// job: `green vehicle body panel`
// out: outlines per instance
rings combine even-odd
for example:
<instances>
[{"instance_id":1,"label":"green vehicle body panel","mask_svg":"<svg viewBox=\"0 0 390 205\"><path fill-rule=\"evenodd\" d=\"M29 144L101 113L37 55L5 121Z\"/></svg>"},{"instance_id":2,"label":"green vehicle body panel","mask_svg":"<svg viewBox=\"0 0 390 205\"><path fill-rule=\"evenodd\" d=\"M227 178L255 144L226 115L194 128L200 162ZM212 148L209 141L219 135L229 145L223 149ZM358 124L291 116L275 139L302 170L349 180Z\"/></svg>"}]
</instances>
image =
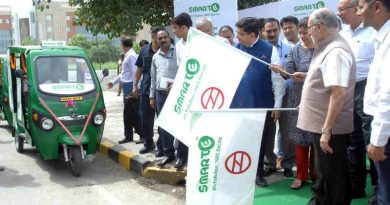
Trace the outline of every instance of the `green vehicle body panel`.
<instances>
[{"instance_id":1,"label":"green vehicle body panel","mask_svg":"<svg viewBox=\"0 0 390 205\"><path fill-rule=\"evenodd\" d=\"M84 116L84 119L77 119L66 122L61 121L73 136L79 141L86 121L91 112L91 115L83 136L81 143L84 147L87 154L94 154L97 150L103 133L104 123L100 125L94 125L93 118L95 113L102 113L105 119L105 107L102 92L98 78L87 55L81 48L68 46L58 47L9 47L8 54L17 53L23 53L26 57L26 61L28 85L28 99L23 111L24 122L18 122L15 129L18 134L24 134L28 142L37 148L38 151L45 160L58 159L59 155L62 150L61 144L70 145L78 145L59 123L54 119L57 117L70 116L75 113L79 116ZM86 93L78 94L55 95L46 93L39 89L38 86L36 67L36 60L42 57L72 57L83 58L89 66L95 89ZM39 119L50 118L53 122L53 128L49 130L45 130L40 127L40 122L33 122L33 113L38 113ZM82 97L82 100L74 100L74 106L67 106L67 101L61 99L65 97L76 97ZM54 117L40 101L40 97L55 115ZM91 111L94 103L96 104L94 109Z\"/></svg>"},{"instance_id":2,"label":"green vehicle body panel","mask_svg":"<svg viewBox=\"0 0 390 205\"><path fill-rule=\"evenodd\" d=\"M5 103L5 97L6 99L9 95L8 87L9 85L7 75L6 73L9 68L9 63L6 58L5 60L3 57L2 62L2 77L1 75L2 81L2 88L0 96L1 96L0 101L0 107L2 111L7 122L11 125L13 121L12 122L13 118L12 113L10 109L9 100L8 103Z\"/></svg>"}]
</instances>

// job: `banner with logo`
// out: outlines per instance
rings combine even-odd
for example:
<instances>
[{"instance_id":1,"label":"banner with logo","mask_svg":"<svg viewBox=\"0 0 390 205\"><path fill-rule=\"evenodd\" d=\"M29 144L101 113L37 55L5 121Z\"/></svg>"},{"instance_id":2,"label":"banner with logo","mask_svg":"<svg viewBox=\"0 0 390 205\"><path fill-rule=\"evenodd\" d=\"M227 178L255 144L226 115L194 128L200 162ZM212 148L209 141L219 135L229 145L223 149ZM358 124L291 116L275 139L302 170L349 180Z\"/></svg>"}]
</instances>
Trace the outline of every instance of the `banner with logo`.
<instances>
[{"instance_id":1,"label":"banner with logo","mask_svg":"<svg viewBox=\"0 0 390 205\"><path fill-rule=\"evenodd\" d=\"M195 24L196 20L203 17L211 18L213 24L214 35L218 33L220 28L225 25L228 25L234 29L235 29L235 24L238 18L238 13L237 0L178 0L174 0L174 14L175 16L183 12L188 13L191 17L194 24Z\"/></svg>"},{"instance_id":2,"label":"banner with logo","mask_svg":"<svg viewBox=\"0 0 390 205\"><path fill-rule=\"evenodd\" d=\"M182 60L171 90L156 123L188 146L188 139L189 123L192 114L190 111L196 109L204 110L219 109L228 109L230 105L240 81L252 57L249 55L229 45L191 27L187 38L186 49L187 56Z\"/></svg>"},{"instance_id":3,"label":"banner with logo","mask_svg":"<svg viewBox=\"0 0 390 205\"><path fill-rule=\"evenodd\" d=\"M225 112L215 111L199 113L195 113L192 118L191 123L189 158L189 162L187 171L186 200L186 205L200 205L216 204L233 205L253 205L255 186L255 181L260 147L266 112L266 110L253 111L249 112L244 110L230 110Z\"/></svg>"},{"instance_id":4,"label":"banner with logo","mask_svg":"<svg viewBox=\"0 0 390 205\"><path fill-rule=\"evenodd\" d=\"M330 9L336 13L337 11L337 7L338 1L332 0L286 0L272 3L258 6L238 11L239 19L246 17L271 18L271 17L275 18L279 20L286 16L291 15L301 19L310 15L314 10L325 7Z\"/></svg>"}]
</instances>

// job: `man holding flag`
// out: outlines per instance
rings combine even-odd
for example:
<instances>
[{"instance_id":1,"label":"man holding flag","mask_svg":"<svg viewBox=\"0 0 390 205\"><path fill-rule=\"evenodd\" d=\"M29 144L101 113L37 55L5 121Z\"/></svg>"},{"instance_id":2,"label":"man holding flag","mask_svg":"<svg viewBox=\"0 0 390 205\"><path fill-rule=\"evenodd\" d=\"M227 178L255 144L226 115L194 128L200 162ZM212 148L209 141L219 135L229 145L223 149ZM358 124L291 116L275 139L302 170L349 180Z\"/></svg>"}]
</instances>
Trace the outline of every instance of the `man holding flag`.
<instances>
[{"instance_id":1,"label":"man holding flag","mask_svg":"<svg viewBox=\"0 0 390 205\"><path fill-rule=\"evenodd\" d=\"M254 59L252 59L243 76L238 87L232 102L230 108L281 108L283 96L285 92L285 84L284 80L279 74L274 72L266 65ZM256 19L257 18L247 17L238 21L236 24L237 37L240 42L235 46L239 49L251 55L268 63L276 64L280 64L280 61L276 47L275 47L259 38L259 26ZM267 143L268 134L271 130L268 129L272 119L277 120L281 116L279 112L272 111L267 113L262 137L258 167L256 180L256 184L263 187L268 185L263 176L263 169L266 141Z\"/></svg>"}]
</instances>

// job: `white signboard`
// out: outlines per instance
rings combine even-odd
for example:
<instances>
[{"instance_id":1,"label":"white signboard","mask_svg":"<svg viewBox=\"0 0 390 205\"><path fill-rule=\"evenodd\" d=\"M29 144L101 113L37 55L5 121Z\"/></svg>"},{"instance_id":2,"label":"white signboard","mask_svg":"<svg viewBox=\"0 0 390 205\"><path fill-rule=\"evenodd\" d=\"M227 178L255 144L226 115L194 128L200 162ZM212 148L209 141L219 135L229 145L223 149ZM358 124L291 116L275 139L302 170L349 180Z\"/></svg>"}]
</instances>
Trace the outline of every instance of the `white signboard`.
<instances>
[{"instance_id":1,"label":"white signboard","mask_svg":"<svg viewBox=\"0 0 390 205\"><path fill-rule=\"evenodd\" d=\"M246 17L269 18L273 17L279 20L286 16L290 16L289 15L297 17L299 20L310 15L310 13L319 8L323 8L325 7L330 9L336 13L337 11L337 7L338 1L334 0L285 0L278 2L272 3L250 8L241 10L238 13L239 19Z\"/></svg>"},{"instance_id":2,"label":"white signboard","mask_svg":"<svg viewBox=\"0 0 390 205\"><path fill-rule=\"evenodd\" d=\"M195 24L196 20L203 17L206 17L212 20L214 28L214 35L218 33L220 28L225 25L228 25L234 29L238 18L238 13L237 0L178 0L174 0L174 14L175 16L183 12L188 13L191 17L194 24Z\"/></svg>"},{"instance_id":3,"label":"white signboard","mask_svg":"<svg viewBox=\"0 0 390 205\"><path fill-rule=\"evenodd\" d=\"M72 83L47 83L43 84L40 84L39 87L43 92L47 92L48 93L64 95L71 94L78 94L87 92L92 90L95 88L94 84Z\"/></svg>"}]
</instances>

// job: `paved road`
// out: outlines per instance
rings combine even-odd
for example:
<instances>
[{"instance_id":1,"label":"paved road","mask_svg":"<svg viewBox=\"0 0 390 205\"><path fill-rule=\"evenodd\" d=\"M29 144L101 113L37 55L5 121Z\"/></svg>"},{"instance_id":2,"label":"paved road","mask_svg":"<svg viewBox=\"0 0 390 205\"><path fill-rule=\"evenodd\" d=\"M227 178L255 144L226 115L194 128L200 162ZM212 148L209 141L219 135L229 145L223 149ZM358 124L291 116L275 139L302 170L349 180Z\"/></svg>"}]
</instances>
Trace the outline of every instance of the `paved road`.
<instances>
[{"instance_id":1,"label":"paved road","mask_svg":"<svg viewBox=\"0 0 390 205\"><path fill-rule=\"evenodd\" d=\"M35 149L26 145L26 151L22 154L17 153L15 149L13 139L10 133L9 127L4 122L0 122L0 165L5 166L5 170L0 172L0 204L18 205L23 204L36 205L54 204L58 205L79 204L92 204L96 205L105 204L124 205L131 204L165 204L169 205L174 204L184 204L185 192L184 186L174 186L162 184L139 176L126 170L113 161L105 157L98 153L93 157L89 157L84 165L82 175L77 178L71 175L66 163L62 160L48 161L44 161L37 153Z\"/></svg>"}]
</instances>

